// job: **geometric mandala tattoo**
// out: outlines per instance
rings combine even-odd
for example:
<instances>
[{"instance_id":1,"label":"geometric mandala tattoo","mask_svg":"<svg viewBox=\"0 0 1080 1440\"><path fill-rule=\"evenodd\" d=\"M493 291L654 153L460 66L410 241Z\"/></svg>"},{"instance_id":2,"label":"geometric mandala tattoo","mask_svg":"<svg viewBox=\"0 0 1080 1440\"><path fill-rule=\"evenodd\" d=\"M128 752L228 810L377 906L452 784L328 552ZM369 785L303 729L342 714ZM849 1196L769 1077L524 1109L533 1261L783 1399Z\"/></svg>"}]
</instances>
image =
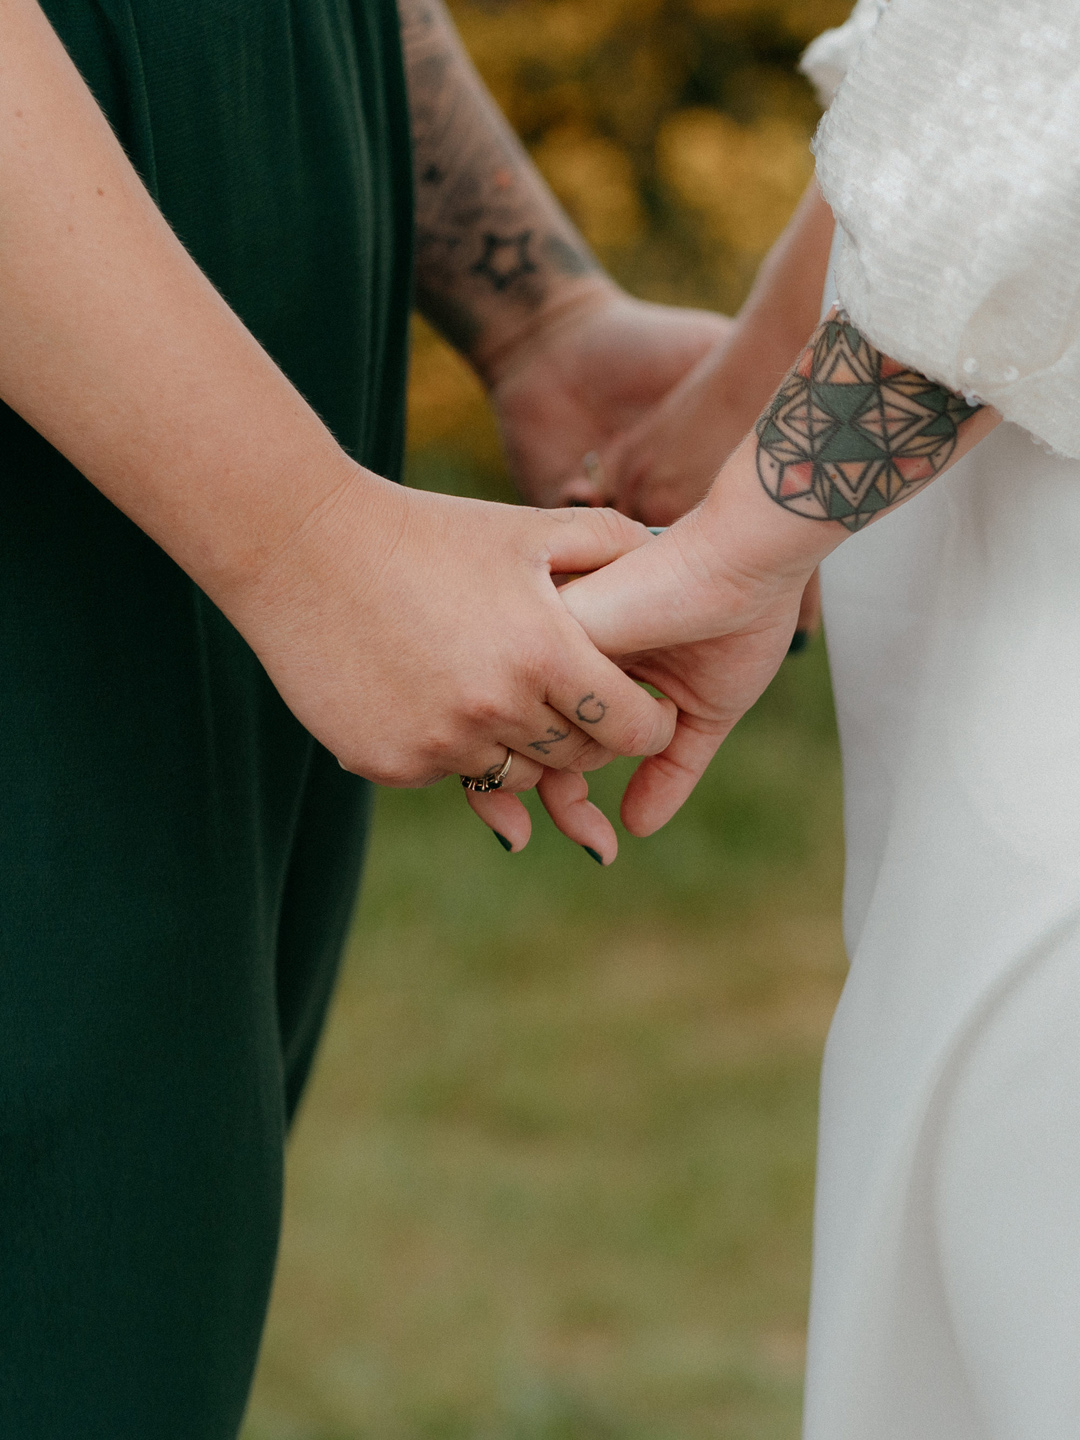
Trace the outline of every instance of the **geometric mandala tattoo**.
<instances>
[{"instance_id":1,"label":"geometric mandala tattoo","mask_svg":"<svg viewBox=\"0 0 1080 1440\"><path fill-rule=\"evenodd\" d=\"M886 508L910 497L945 467L957 443L958 427L981 408L882 354L869 343L840 311L822 325L758 422L757 472L765 489L777 503L807 518L837 521L856 532Z\"/></svg>"}]
</instances>

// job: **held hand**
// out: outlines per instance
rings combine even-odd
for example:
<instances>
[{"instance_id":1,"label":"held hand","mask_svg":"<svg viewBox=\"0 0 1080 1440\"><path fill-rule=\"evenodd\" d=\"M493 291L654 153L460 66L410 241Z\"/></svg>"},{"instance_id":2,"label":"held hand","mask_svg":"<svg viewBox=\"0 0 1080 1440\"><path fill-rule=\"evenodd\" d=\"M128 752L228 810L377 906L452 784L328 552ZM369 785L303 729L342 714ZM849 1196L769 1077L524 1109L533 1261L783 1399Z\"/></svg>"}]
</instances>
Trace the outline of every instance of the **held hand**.
<instances>
[{"instance_id":1,"label":"held hand","mask_svg":"<svg viewBox=\"0 0 1080 1440\"><path fill-rule=\"evenodd\" d=\"M718 636L668 645L650 642L649 625L637 624L628 604L631 594L662 610L674 594L686 592L689 564L681 538L670 531L634 563L624 562L565 587L564 602L602 648L617 657L627 673L658 688L678 705L679 715L673 739L664 751L646 759L632 777L623 799L621 813L625 827L637 836L648 836L668 821L689 796L724 738L764 691L787 653L796 625L803 587L800 580L758 585L734 574L714 588L727 593L723 603L714 594L707 610Z\"/></svg>"},{"instance_id":2,"label":"held hand","mask_svg":"<svg viewBox=\"0 0 1080 1440\"><path fill-rule=\"evenodd\" d=\"M608 504L648 525L669 526L697 505L708 491L717 473L752 426L803 342L792 338L792 331L765 324L751 312L729 323L723 336L657 404L600 450L591 476L581 472L572 488L578 496L592 495L592 503ZM814 633L820 622L820 593L816 573L806 585L796 629L803 635Z\"/></svg>"},{"instance_id":3,"label":"held hand","mask_svg":"<svg viewBox=\"0 0 1080 1440\"><path fill-rule=\"evenodd\" d=\"M508 790L531 788L545 769L583 771L604 763L614 754L652 754L668 745L674 726L673 706L655 701L598 652L561 603L550 574L600 567L648 540L648 532L610 511L570 510L549 513L403 489L350 465L329 498L242 590L221 600L296 716L348 769L389 786L422 786L454 772L474 776L497 771L512 750ZM612 858L615 835L596 810L564 806L572 837ZM512 795L501 793L472 799L499 802L495 808L475 806L486 819L493 814L516 849L528 838L528 814Z\"/></svg>"},{"instance_id":4,"label":"held hand","mask_svg":"<svg viewBox=\"0 0 1080 1440\"><path fill-rule=\"evenodd\" d=\"M599 449L591 477L583 469L577 481L591 480L596 503L608 504L647 525L669 526L701 501L723 463L751 427L763 403L759 391L767 398L776 377L748 376L738 354L738 322L732 322L729 331L655 406Z\"/></svg>"},{"instance_id":5,"label":"held hand","mask_svg":"<svg viewBox=\"0 0 1080 1440\"><path fill-rule=\"evenodd\" d=\"M642 418L725 337L732 322L714 313L646 303L608 286L550 323L541 332L520 343L506 360L496 365L490 378L490 396L500 422L512 474L524 499L540 506L606 503L581 467L584 455L602 451L616 435Z\"/></svg>"},{"instance_id":6,"label":"held hand","mask_svg":"<svg viewBox=\"0 0 1080 1440\"><path fill-rule=\"evenodd\" d=\"M668 821L689 795L723 739L766 688L786 654L799 617L804 593L818 560L836 543L830 527L816 528L780 509L764 494L752 470L753 440L747 440L720 476L705 508L697 509L649 544L601 571L567 584L561 592L565 604L604 652L615 657L628 673L655 686L679 705L679 719L670 745L640 765L624 795L621 817L633 834L648 835ZM792 527L799 531L795 547L788 549Z\"/></svg>"},{"instance_id":7,"label":"held hand","mask_svg":"<svg viewBox=\"0 0 1080 1440\"><path fill-rule=\"evenodd\" d=\"M1000 413L974 404L880 353L842 312L831 312L813 336L758 423L726 462L704 502L650 545L565 588L562 598L602 650L619 658L630 674L654 683L680 705L680 721L671 745L641 766L624 798L623 819L635 833L647 834L675 813L718 745L771 679L791 640L804 591L817 565L843 541L912 497L1001 422ZM919 398L918 420L899 433L873 427L873 417L889 413L897 395L909 406L912 394Z\"/></svg>"}]
</instances>

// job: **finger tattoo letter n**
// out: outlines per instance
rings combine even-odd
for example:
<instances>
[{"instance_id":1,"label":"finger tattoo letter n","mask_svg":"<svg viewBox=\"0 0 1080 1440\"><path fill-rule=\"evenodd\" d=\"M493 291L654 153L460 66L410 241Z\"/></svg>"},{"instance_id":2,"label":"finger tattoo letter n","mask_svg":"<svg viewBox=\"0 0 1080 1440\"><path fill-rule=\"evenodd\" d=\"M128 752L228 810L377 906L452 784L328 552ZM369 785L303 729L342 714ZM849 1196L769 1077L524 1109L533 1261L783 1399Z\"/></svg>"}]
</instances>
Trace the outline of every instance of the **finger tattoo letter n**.
<instances>
[{"instance_id":1,"label":"finger tattoo letter n","mask_svg":"<svg viewBox=\"0 0 1080 1440\"><path fill-rule=\"evenodd\" d=\"M605 703L597 698L591 691L580 700L575 711L576 717L583 724L594 725L600 722L606 713L607 707Z\"/></svg>"},{"instance_id":2,"label":"finger tattoo letter n","mask_svg":"<svg viewBox=\"0 0 1080 1440\"><path fill-rule=\"evenodd\" d=\"M543 755L549 755L553 745L567 738L570 733L569 729L561 730L555 727L548 727L545 738L529 743L529 747Z\"/></svg>"}]
</instances>

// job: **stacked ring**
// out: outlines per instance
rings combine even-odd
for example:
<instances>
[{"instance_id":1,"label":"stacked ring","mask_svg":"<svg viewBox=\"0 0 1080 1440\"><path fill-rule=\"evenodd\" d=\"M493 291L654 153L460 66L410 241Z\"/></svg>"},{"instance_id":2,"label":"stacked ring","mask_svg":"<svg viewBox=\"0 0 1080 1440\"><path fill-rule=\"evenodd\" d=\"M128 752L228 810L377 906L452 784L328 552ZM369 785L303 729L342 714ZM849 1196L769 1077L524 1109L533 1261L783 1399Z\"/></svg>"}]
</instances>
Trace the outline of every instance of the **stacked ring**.
<instances>
[{"instance_id":1,"label":"stacked ring","mask_svg":"<svg viewBox=\"0 0 1080 1440\"><path fill-rule=\"evenodd\" d=\"M508 747L506 760L496 774L489 773L480 777L460 776L461 785L465 790L480 793L486 793L501 789L510 769L513 757L513 753Z\"/></svg>"}]
</instances>

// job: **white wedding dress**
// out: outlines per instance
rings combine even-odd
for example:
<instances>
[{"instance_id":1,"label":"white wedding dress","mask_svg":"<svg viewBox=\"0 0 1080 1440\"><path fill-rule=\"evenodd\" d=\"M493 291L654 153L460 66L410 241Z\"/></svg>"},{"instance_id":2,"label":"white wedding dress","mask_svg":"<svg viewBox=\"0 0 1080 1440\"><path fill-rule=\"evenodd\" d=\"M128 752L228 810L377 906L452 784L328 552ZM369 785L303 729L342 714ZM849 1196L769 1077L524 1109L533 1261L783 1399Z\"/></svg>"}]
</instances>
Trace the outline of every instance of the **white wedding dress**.
<instances>
[{"instance_id":1,"label":"white wedding dress","mask_svg":"<svg viewBox=\"0 0 1080 1440\"><path fill-rule=\"evenodd\" d=\"M841 223L834 280L844 305L875 344L940 380L993 401L1009 420L922 496L843 544L823 568L826 624L844 758L848 860L844 924L852 967L828 1041L823 1080L805 1431L807 1440L1080 1440L1080 459L1080 365L1080 5L1063 0L862 0L850 25L812 46L806 66L822 84L850 69L817 142L821 184Z\"/></svg>"}]
</instances>

